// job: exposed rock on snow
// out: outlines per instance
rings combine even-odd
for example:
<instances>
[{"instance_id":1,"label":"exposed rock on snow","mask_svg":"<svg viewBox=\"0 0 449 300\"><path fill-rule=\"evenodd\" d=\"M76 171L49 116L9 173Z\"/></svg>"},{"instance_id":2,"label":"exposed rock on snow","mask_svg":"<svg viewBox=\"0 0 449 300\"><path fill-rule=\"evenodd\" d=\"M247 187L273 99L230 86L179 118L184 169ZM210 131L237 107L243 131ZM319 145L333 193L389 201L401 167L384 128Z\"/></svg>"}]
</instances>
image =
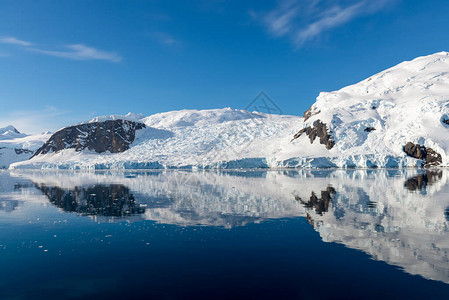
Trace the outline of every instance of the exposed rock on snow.
<instances>
[{"instance_id":1,"label":"exposed rock on snow","mask_svg":"<svg viewBox=\"0 0 449 300\"><path fill-rule=\"evenodd\" d=\"M314 105L311 105L309 109L306 111L305 111L303 115L304 121L306 121L311 117L320 113L320 111L317 111Z\"/></svg>"},{"instance_id":2,"label":"exposed rock on snow","mask_svg":"<svg viewBox=\"0 0 449 300\"><path fill-rule=\"evenodd\" d=\"M94 122L81 124L64 128L53 134L49 140L40 148L36 152L33 156L55 152L68 149L75 149L75 151L80 151L86 149L100 153L108 151L111 153L119 153L128 150L130 145L135 139L136 130L147 127L144 124L127 120L117 119L119 120L107 120L103 122Z\"/></svg>"},{"instance_id":3,"label":"exposed rock on snow","mask_svg":"<svg viewBox=\"0 0 449 300\"><path fill-rule=\"evenodd\" d=\"M114 124L144 124L145 128L137 130L135 137L125 135L126 130L118 135L112 129L109 133L125 138L128 150L118 153L113 153L116 149L111 147L112 135L99 143L95 138L99 122L88 122L66 128L55 134L36 154L31 160L12 165L11 168L48 168L71 169L143 169L178 168L182 169L205 168L267 168L269 163L266 158L272 155L282 140L294 134L300 123L301 117L273 115L226 108L210 110L185 110L156 114L133 121L125 120L130 116L118 116L100 117L105 122L117 122ZM89 150L107 150L112 153L98 153ZM127 125L128 130L132 130L132 125ZM97 147L109 147L108 149ZM126 148L122 145L121 150Z\"/></svg>"},{"instance_id":4,"label":"exposed rock on snow","mask_svg":"<svg viewBox=\"0 0 449 300\"><path fill-rule=\"evenodd\" d=\"M410 156L418 159L423 160L423 166L427 167L432 166L436 166L440 164L441 164L442 160L441 155L434 151L433 149L422 146L418 144L414 144L410 142L408 142L403 148L405 153Z\"/></svg>"},{"instance_id":5,"label":"exposed rock on snow","mask_svg":"<svg viewBox=\"0 0 449 300\"><path fill-rule=\"evenodd\" d=\"M24 161L29 159L33 155L35 150L42 146L43 143L49 138L50 134L31 135L27 135L19 132L14 126L9 126L0 129L0 169L4 168L8 168L11 164L20 161Z\"/></svg>"},{"instance_id":6,"label":"exposed rock on snow","mask_svg":"<svg viewBox=\"0 0 449 300\"><path fill-rule=\"evenodd\" d=\"M309 137L311 145L314 141L318 136L319 138L320 144L321 144L325 145L326 149L330 150L335 144L329 132L328 131L327 125L323 123L319 120L318 120L314 122L312 128L311 126L301 129L298 133L294 135L293 140L299 138L304 132Z\"/></svg>"},{"instance_id":7,"label":"exposed rock on snow","mask_svg":"<svg viewBox=\"0 0 449 300\"><path fill-rule=\"evenodd\" d=\"M431 166L449 166L449 143L449 53L441 52L405 62L338 91L320 93L316 101L304 114L304 118L274 115L231 109L173 111L145 117L137 114L99 117L81 125L81 132L65 130L61 137L51 141L29 161L13 164L11 168L115 169L170 168L192 169L201 168L392 168ZM86 139L99 138L90 128L101 121L143 123L148 127L138 131L135 138L124 136L125 143L113 146L114 140L109 132L98 131L107 136L100 144L96 140L86 144ZM82 149L108 153L96 154ZM410 142L413 146L404 148Z\"/></svg>"},{"instance_id":8,"label":"exposed rock on snow","mask_svg":"<svg viewBox=\"0 0 449 300\"><path fill-rule=\"evenodd\" d=\"M330 150L320 148L317 142L310 146L309 139L304 135L294 138L290 144L283 143L275 158L276 166L297 167L402 167L442 165L449 166L449 131L447 126L449 113L449 53L442 52L431 55L417 58L411 61L404 62L358 83L333 92L320 93L316 101L304 115L304 122L299 129L313 128L317 120L326 125L335 144ZM428 149L425 155L407 155L402 148L409 142L422 146Z\"/></svg>"}]
</instances>

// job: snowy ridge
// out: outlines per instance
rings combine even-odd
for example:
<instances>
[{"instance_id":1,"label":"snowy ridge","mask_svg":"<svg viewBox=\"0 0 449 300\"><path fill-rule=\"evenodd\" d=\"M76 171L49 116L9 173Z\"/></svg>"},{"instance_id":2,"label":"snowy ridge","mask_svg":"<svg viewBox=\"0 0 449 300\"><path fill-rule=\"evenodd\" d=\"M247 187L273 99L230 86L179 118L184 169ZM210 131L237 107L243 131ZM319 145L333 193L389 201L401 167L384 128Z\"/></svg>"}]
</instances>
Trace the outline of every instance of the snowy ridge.
<instances>
[{"instance_id":1,"label":"snowy ridge","mask_svg":"<svg viewBox=\"0 0 449 300\"><path fill-rule=\"evenodd\" d=\"M305 114L304 118L244 111L229 108L206 110L185 110L161 113L146 117L140 114L114 115L94 118L86 123L123 119L145 124L146 128L136 131L135 139L127 151L120 153L96 153L68 149L34 157L29 161L12 164L10 168L105 169L186 169L297 168L402 168L440 165L449 167L449 83L449 53L441 52L405 62L372 76L365 80L337 91L320 93L317 100Z\"/></svg>"},{"instance_id":2,"label":"snowy ridge","mask_svg":"<svg viewBox=\"0 0 449 300\"><path fill-rule=\"evenodd\" d=\"M133 120L145 124L146 128L137 130L135 139L126 152L112 154L108 152L99 154L87 151L77 151L69 149L34 157L30 160L14 164L10 168L103 169L117 169L206 168L251 168L268 167L266 157L272 154L273 149L267 146L277 139L282 139L293 134L298 126L301 117L274 115L225 108L209 110L186 110L155 114L151 116ZM121 118L118 116L100 117L98 120L108 120L112 118Z\"/></svg>"},{"instance_id":3,"label":"snowy ridge","mask_svg":"<svg viewBox=\"0 0 449 300\"><path fill-rule=\"evenodd\" d=\"M9 167L13 163L21 161L25 161L29 159L37 149L43 145L45 141L49 139L52 134L48 132L36 135L28 135L21 133L16 129L12 126L9 126L4 128L0 129L0 169Z\"/></svg>"},{"instance_id":4,"label":"snowy ridge","mask_svg":"<svg viewBox=\"0 0 449 300\"><path fill-rule=\"evenodd\" d=\"M444 122L449 117L449 53L441 52L431 55L417 58L411 61L402 63L358 83L334 92L321 93L309 110L309 118L304 120L302 128L311 127L318 120L326 124L335 143L334 147L328 150L316 139L312 145L305 133L290 143L285 143L277 155L273 165L293 167L405 167L418 166L422 163L406 155L402 149L408 141L433 149L442 156L442 165L449 166L449 126Z\"/></svg>"},{"instance_id":5,"label":"snowy ridge","mask_svg":"<svg viewBox=\"0 0 449 300\"><path fill-rule=\"evenodd\" d=\"M26 134L20 133L14 126L10 125L7 126L2 128L0 128L0 140L8 140L8 139L24 137L26 136Z\"/></svg>"}]
</instances>

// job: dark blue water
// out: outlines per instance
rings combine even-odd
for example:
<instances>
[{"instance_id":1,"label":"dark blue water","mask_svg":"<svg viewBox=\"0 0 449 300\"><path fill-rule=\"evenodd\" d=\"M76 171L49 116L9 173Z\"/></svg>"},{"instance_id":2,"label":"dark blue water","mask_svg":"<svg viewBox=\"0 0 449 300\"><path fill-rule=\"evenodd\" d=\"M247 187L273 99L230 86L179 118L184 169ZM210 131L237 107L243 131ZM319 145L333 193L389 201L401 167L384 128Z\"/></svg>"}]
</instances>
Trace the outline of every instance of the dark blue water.
<instances>
[{"instance_id":1,"label":"dark blue water","mask_svg":"<svg viewBox=\"0 0 449 300\"><path fill-rule=\"evenodd\" d=\"M141 173L0 172L0 299L423 299L446 299L449 295L449 177L446 171L378 171L263 172L202 173L172 172Z\"/></svg>"}]
</instances>

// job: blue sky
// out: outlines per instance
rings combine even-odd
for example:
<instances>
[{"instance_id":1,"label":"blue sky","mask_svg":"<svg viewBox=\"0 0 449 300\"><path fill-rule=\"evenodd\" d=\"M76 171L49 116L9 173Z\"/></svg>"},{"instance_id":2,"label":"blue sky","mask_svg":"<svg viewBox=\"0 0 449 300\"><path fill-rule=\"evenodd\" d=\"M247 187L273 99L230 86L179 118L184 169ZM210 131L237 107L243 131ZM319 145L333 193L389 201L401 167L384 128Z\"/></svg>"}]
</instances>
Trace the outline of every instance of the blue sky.
<instances>
[{"instance_id":1,"label":"blue sky","mask_svg":"<svg viewBox=\"0 0 449 300\"><path fill-rule=\"evenodd\" d=\"M47 130L53 130L99 115L135 112L149 114L180 109L201 109L231 107L244 109L260 91L265 91L285 114L300 115L314 102L320 91L332 91L356 82L405 60L449 49L449 0L416 1L412 0L303 0L243 1L225 0L155 1L72 1L58 0L50 1L0 0L0 126L12 124L22 131L32 133Z\"/></svg>"}]
</instances>

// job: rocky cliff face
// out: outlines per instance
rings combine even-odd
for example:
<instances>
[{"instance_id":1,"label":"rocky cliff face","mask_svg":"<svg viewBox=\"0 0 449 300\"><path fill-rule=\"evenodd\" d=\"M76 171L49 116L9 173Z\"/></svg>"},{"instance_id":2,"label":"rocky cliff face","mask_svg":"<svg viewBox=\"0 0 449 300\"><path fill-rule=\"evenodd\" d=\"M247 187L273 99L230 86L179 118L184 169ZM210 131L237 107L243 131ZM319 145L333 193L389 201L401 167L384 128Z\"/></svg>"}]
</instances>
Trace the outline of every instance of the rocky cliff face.
<instances>
[{"instance_id":1,"label":"rocky cliff face","mask_svg":"<svg viewBox=\"0 0 449 300\"><path fill-rule=\"evenodd\" d=\"M100 153L108 151L112 153L116 153L123 152L129 149L130 144L134 141L136 130L147 127L142 123L126 120L119 119L117 120L109 120L102 122L95 122L76 125L64 128L53 134L49 140L40 148L36 152L33 156L55 152L66 149L75 149L75 151L80 151L86 149Z\"/></svg>"},{"instance_id":2,"label":"rocky cliff face","mask_svg":"<svg viewBox=\"0 0 449 300\"><path fill-rule=\"evenodd\" d=\"M442 158L440 154L435 151L431 148L427 147L417 144L411 143L413 142L408 142L403 148L403 150L406 154L410 156L418 159L423 160L422 166L427 167L440 165L442 161Z\"/></svg>"},{"instance_id":3,"label":"rocky cliff face","mask_svg":"<svg viewBox=\"0 0 449 300\"><path fill-rule=\"evenodd\" d=\"M293 140L299 138L304 132L309 137L310 141L311 145L318 136L321 145L322 143L328 150L332 149L335 144L329 131L327 125L321 122L321 120L318 120L313 123L313 126L309 126L300 130L299 132L294 135Z\"/></svg>"}]
</instances>

